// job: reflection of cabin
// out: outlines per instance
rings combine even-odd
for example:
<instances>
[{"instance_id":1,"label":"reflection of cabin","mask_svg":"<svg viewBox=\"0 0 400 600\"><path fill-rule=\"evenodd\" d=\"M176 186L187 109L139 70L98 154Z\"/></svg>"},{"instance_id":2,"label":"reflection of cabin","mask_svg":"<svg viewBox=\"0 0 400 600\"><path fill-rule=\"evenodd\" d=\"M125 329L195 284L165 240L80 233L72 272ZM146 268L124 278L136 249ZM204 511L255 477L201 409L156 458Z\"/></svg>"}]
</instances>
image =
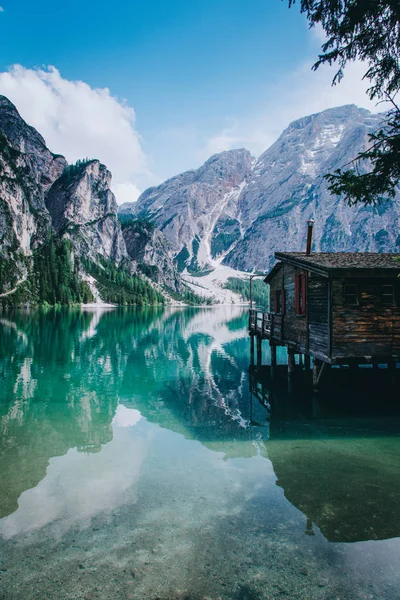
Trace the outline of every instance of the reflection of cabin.
<instances>
[{"instance_id":1,"label":"reflection of cabin","mask_svg":"<svg viewBox=\"0 0 400 600\"><path fill-rule=\"evenodd\" d=\"M400 269L399 254L354 253L322 253L280 252L275 254L278 261L264 281L270 285L271 313L250 312L250 333L260 339L269 339L272 345L282 345L288 347L289 359L292 353L304 354L324 363L333 364L347 363L350 359L359 362L379 362L392 363L400 358Z\"/></svg>"},{"instance_id":2,"label":"reflection of cabin","mask_svg":"<svg viewBox=\"0 0 400 600\"><path fill-rule=\"evenodd\" d=\"M397 386L392 386L384 370L362 369L349 375L348 370L336 369L335 380L342 387L339 395L336 386L328 387L320 400L308 386L297 385L288 390L285 365L275 367L251 365L249 372L249 387L253 406L269 407L270 438L265 441L266 454L271 462L277 479L276 484L282 488L286 499L304 514L305 533L311 535L316 532L315 524L329 542L352 542L400 537L400 473L398 457L398 434L400 426L400 406Z\"/></svg>"},{"instance_id":3,"label":"reflection of cabin","mask_svg":"<svg viewBox=\"0 0 400 600\"><path fill-rule=\"evenodd\" d=\"M362 541L396 538L400 535L400 504L398 500L399 473L395 453L396 439L389 440L383 450L380 438L365 437L352 444L351 453L347 454L348 446L339 438L314 440L311 446L308 440L296 440L295 444L284 442L268 443L268 457L272 464L277 478L276 484L284 490L285 497L307 517L306 533L312 535L314 522L328 541L350 543ZM380 456L375 463L374 456Z\"/></svg>"}]
</instances>

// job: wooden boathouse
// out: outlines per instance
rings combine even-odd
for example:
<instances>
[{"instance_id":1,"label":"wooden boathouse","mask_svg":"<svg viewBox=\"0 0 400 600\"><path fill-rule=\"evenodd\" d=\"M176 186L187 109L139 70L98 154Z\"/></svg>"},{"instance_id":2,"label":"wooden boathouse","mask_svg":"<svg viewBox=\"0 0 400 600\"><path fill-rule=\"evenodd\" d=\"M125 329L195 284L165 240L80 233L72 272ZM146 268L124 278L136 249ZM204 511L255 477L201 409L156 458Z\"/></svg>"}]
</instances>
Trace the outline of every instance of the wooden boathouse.
<instances>
[{"instance_id":1,"label":"wooden boathouse","mask_svg":"<svg viewBox=\"0 0 400 600\"><path fill-rule=\"evenodd\" d=\"M276 366L276 346L286 346L288 353L288 374L292 373L295 366L295 354L303 355L306 367L310 365L310 357L313 357L314 387L318 387L322 374L328 365L385 364L393 368L400 359L400 254L356 253L311 253L308 244L308 252L276 252L275 256L278 262L264 280L270 287L270 313L263 313L251 308L249 318L249 332L252 337L252 348L254 353L254 338L257 339L258 361L261 365L261 341L268 338L271 346L271 364Z\"/></svg>"}]
</instances>

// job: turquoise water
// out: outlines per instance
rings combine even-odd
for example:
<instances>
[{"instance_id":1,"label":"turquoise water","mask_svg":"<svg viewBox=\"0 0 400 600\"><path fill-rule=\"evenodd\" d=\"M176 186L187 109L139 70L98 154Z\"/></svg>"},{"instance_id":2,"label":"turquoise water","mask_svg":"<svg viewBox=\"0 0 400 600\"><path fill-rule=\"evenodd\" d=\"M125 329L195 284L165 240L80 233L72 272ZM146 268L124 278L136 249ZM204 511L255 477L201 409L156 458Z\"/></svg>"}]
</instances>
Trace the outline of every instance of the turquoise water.
<instances>
[{"instance_id":1,"label":"turquoise water","mask_svg":"<svg viewBox=\"0 0 400 600\"><path fill-rule=\"evenodd\" d=\"M359 381L350 373L334 372L328 388L316 397L310 392L307 374L299 373L289 389L281 366L272 378L269 367L249 370L250 357L246 310L235 306L195 309L81 311L77 310L4 313L0 315L0 599L96 599L185 600L332 599L400 599L400 409L397 390L386 385L391 374L366 372ZM286 358L282 352L277 361L283 364Z\"/></svg>"}]
</instances>

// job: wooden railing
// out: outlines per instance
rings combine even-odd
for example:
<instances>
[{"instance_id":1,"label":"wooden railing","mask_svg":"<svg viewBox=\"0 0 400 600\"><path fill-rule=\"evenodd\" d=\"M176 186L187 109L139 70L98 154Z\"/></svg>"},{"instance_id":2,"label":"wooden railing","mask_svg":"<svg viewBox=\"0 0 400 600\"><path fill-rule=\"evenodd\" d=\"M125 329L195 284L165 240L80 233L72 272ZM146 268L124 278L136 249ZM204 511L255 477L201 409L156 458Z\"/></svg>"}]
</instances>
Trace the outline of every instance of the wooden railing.
<instances>
[{"instance_id":1,"label":"wooden railing","mask_svg":"<svg viewBox=\"0 0 400 600\"><path fill-rule=\"evenodd\" d=\"M249 328L250 332L256 333L261 335L267 337L271 334L271 314L251 309L249 312Z\"/></svg>"}]
</instances>

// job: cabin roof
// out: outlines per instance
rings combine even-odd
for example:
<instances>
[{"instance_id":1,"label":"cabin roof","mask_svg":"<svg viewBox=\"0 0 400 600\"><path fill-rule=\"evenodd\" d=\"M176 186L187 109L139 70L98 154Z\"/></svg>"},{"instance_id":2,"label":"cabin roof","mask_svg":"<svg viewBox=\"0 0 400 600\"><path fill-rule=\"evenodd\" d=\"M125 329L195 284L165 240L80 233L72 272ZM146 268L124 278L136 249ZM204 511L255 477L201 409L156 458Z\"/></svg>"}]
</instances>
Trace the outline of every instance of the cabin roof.
<instances>
[{"instance_id":1,"label":"cabin roof","mask_svg":"<svg viewBox=\"0 0 400 600\"><path fill-rule=\"evenodd\" d=\"M361 275L367 275L372 276L381 272L390 275L395 275L400 273L400 261L395 259L400 259L400 254L390 253L347 252L313 253L308 255L304 252L276 252L274 257L281 262L276 264L267 276L264 282L268 283L280 268L280 265L285 262L326 276L333 274L341 274L347 271Z\"/></svg>"}]
</instances>

